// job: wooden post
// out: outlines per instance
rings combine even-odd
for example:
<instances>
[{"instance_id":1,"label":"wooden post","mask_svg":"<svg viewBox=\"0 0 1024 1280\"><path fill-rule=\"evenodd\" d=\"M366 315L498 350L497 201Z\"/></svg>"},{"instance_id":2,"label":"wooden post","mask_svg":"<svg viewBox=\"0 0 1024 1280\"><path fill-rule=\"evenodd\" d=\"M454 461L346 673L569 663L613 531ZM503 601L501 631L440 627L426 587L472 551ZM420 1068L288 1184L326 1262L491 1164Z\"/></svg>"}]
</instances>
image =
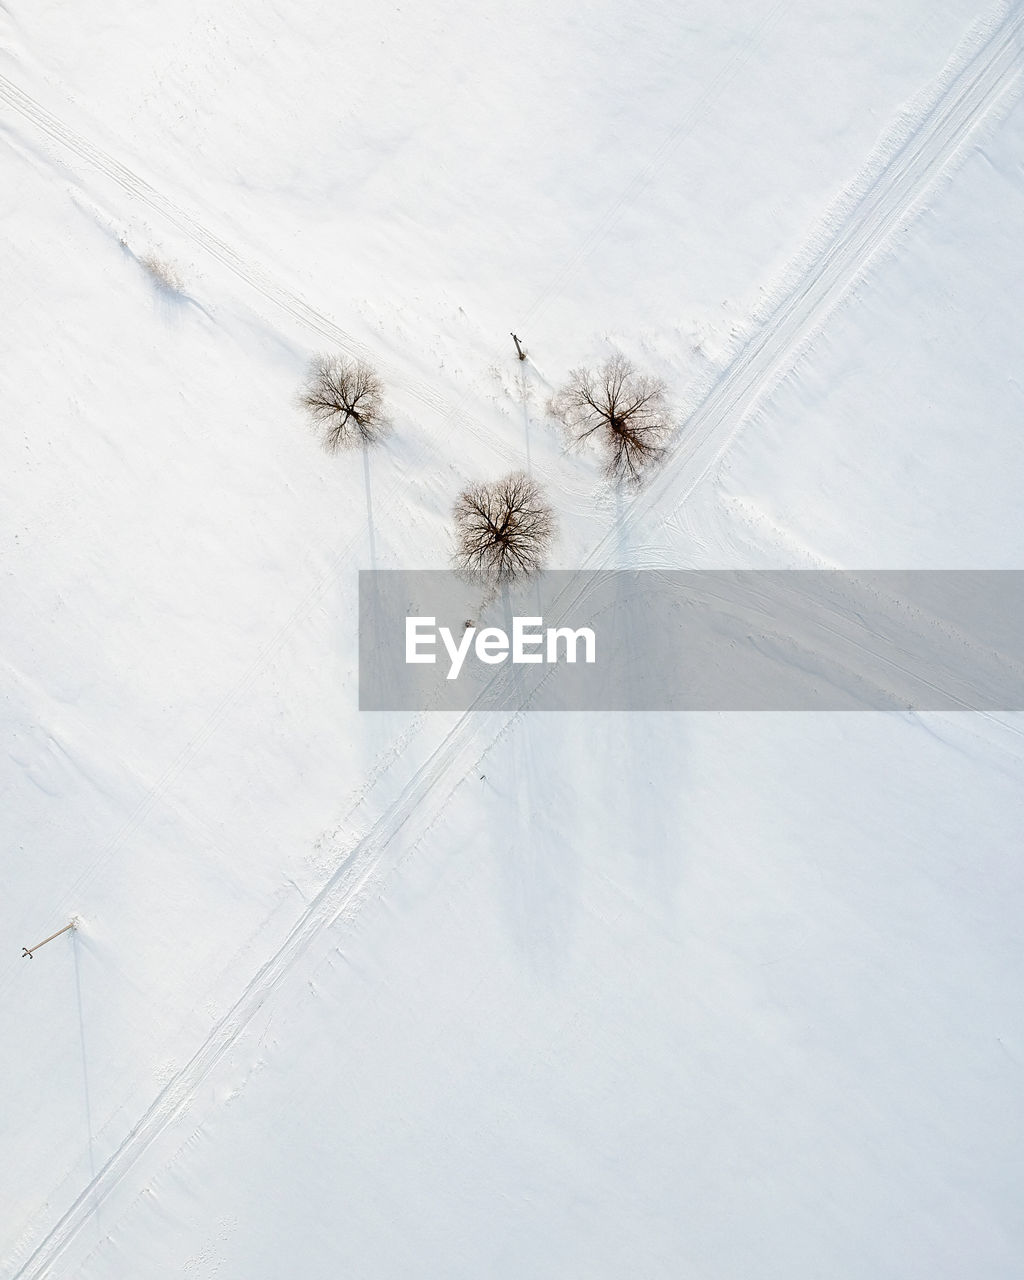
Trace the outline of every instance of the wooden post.
<instances>
[{"instance_id":1,"label":"wooden post","mask_svg":"<svg viewBox=\"0 0 1024 1280\"><path fill-rule=\"evenodd\" d=\"M519 360L522 361L526 359L526 351L522 348L520 340L515 333L511 333L515 344Z\"/></svg>"},{"instance_id":2,"label":"wooden post","mask_svg":"<svg viewBox=\"0 0 1024 1280\"><path fill-rule=\"evenodd\" d=\"M75 928L75 922L73 921L30 948L23 947L22 958L33 958L33 952L67 931Z\"/></svg>"}]
</instances>

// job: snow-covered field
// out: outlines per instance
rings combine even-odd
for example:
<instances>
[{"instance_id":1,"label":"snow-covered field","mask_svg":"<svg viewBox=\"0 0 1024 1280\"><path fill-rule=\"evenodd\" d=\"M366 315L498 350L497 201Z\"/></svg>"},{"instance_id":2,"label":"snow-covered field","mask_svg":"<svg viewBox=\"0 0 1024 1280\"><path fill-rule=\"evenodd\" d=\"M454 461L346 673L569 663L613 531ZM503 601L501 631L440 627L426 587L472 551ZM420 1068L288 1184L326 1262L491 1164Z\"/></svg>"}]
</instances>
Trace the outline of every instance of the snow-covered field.
<instances>
[{"instance_id":1,"label":"snow-covered field","mask_svg":"<svg viewBox=\"0 0 1024 1280\"><path fill-rule=\"evenodd\" d=\"M0 204L6 235L0 371L0 707L8 763L2 771L0 1277L692 1277L696 1280L1014 1279L1024 1273L1022 717L1011 714L362 715L356 710L357 570L447 565L449 507L464 482L528 464L559 508L556 567L1020 568L1023 380L1024 6L927 0L662 4L351 6L322 3L11 3L0 8ZM565 451L542 406L569 368L621 349L669 381L682 425L669 464L637 499L617 499L590 454ZM337 349L368 355L384 374L397 428L369 457L324 455L294 402L310 354ZM75 915L79 927L27 960L18 953Z\"/></svg>"}]
</instances>

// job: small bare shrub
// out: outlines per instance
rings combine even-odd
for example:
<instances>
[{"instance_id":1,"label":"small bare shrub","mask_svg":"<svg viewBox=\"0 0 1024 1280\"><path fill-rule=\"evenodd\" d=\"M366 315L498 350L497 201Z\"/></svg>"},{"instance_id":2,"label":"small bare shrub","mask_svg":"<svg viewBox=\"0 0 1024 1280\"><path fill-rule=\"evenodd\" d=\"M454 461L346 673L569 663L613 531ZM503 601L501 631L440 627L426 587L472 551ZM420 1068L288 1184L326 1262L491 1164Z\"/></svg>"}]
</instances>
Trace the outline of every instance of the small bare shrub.
<instances>
[{"instance_id":1,"label":"small bare shrub","mask_svg":"<svg viewBox=\"0 0 1024 1280\"><path fill-rule=\"evenodd\" d=\"M385 409L383 383L368 362L339 355L315 357L299 400L319 431L325 449L332 452L359 444L369 445L380 441L392 428Z\"/></svg>"},{"instance_id":2,"label":"small bare shrub","mask_svg":"<svg viewBox=\"0 0 1024 1280\"><path fill-rule=\"evenodd\" d=\"M494 585L503 585L542 570L555 530L555 518L538 485L523 472L514 472L494 482L470 485L459 497L454 508L456 550L452 559L456 569L465 572L481 572Z\"/></svg>"},{"instance_id":3,"label":"small bare shrub","mask_svg":"<svg viewBox=\"0 0 1024 1280\"><path fill-rule=\"evenodd\" d=\"M606 453L605 471L611 480L634 485L641 484L647 469L661 461L671 429L665 384L662 380L639 372L625 356L616 353L597 372L583 367L571 371L567 384L549 401L549 412L562 422L576 441L597 437Z\"/></svg>"},{"instance_id":4,"label":"small bare shrub","mask_svg":"<svg viewBox=\"0 0 1024 1280\"><path fill-rule=\"evenodd\" d=\"M140 263L158 289L168 293L181 294L185 289L184 281L175 265L152 254L147 254L138 259Z\"/></svg>"}]
</instances>

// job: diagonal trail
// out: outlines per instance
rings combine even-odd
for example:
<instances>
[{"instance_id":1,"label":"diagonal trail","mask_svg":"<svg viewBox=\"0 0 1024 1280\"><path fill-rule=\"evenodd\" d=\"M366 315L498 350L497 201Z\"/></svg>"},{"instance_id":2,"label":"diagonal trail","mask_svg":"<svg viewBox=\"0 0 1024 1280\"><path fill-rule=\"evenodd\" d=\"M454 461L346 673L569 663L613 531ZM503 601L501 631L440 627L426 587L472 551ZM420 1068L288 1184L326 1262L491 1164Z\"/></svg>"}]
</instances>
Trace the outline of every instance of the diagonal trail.
<instances>
[{"instance_id":1,"label":"diagonal trail","mask_svg":"<svg viewBox=\"0 0 1024 1280\"><path fill-rule=\"evenodd\" d=\"M440 429L449 438L456 432L484 436L474 418L464 408L472 393L468 392L453 406L428 384L412 382L380 360L367 347L204 226L199 219L155 188L150 182L60 120L5 76L0 75L0 101L43 134L166 218L267 301L353 357L369 358L393 385L441 416ZM363 541L361 533L340 546L292 610L262 645L234 685L228 688L176 756L170 760L132 809L120 827L80 871L64 896L68 902L76 901L84 885L127 843L215 734L235 704L253 684L296 625L328 591ZM605 212L559 274L545 288L530 311L531 315L556 288L561 287L608 231L627 202L643 192L678 143L706 116L787 5L779 0L755 26L694 103L674 125L653 154ZM409 726L374 769L368 783L377 781L418 726ZM521 451L488 432L486 445L515 467L521 466ZM397 480L384 495L385 502L394 500L400 486ZM529 434L524 440L529 468Z\"/></svg>"}]
</instances>

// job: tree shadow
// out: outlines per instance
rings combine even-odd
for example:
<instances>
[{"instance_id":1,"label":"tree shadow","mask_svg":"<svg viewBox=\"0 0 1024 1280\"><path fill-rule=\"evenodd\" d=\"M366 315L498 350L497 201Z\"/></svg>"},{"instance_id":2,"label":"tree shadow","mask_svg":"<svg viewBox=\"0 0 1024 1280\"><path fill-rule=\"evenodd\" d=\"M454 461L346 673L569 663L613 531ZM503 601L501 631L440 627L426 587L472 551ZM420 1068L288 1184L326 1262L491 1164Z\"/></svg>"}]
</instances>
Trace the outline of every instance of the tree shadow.
<instances>
[{"instance_id":1,"label":"tree shadow","mask_svg":"<svg viewBox=\"0 0 1024 1280\"><path fill-rule=\"evenodd\" d=\"M511 810L510 826L500 831L495 845L501 868L504 907L512 939L535 975L554 982L567 963L578 904L579 855L577 845L566 830L568 775L552 766L561 754L557 745L564 725L561 716L527 710L531 683L519 666L508 664L514 715L489 755L486 783ZM513 616L524 613L525 600L532 599L539 615L540 600L537 588L523 582L513 594L506 585L500 592L499 610L506 633L511 633Z\"/></svg>"},{"instance_id":2,"label":"tree shadow","mask_svg":"<svg viewBox=\"0 0 1024 1280\"><path fill-rule=\"evenodd\" d=\"M650 651L650 646L641 630L646 611L638 607L640 594L647 589L645 570L637 565L637 553L630 534L627 499L618 485L615 498L615 679L621 682L621 712L614 713L614 757L604 765L602 793L609 805L608 824L616 833L618 846L627 853L646 888L646 896L663 913L672 911L682 870L683 814L679 812L678 803L686 770L686 714L651 707L652 678L656 688L658 673L639 668L632 655ZM672 646L664 647L667 661Z\"/></svg>"},{"instance_id":3,"label":"tree shadow","mask_svg":"<svg viewBox=\"0 0 1024 1280\"><path fill-rule=\"evenodd\" d=\"M370 447L364 440L362 447L365 500L366 505L369 565L371 570L377 570L375 529L373 507L372 482L370 460Z\"/></svg>"}]
</instances>

